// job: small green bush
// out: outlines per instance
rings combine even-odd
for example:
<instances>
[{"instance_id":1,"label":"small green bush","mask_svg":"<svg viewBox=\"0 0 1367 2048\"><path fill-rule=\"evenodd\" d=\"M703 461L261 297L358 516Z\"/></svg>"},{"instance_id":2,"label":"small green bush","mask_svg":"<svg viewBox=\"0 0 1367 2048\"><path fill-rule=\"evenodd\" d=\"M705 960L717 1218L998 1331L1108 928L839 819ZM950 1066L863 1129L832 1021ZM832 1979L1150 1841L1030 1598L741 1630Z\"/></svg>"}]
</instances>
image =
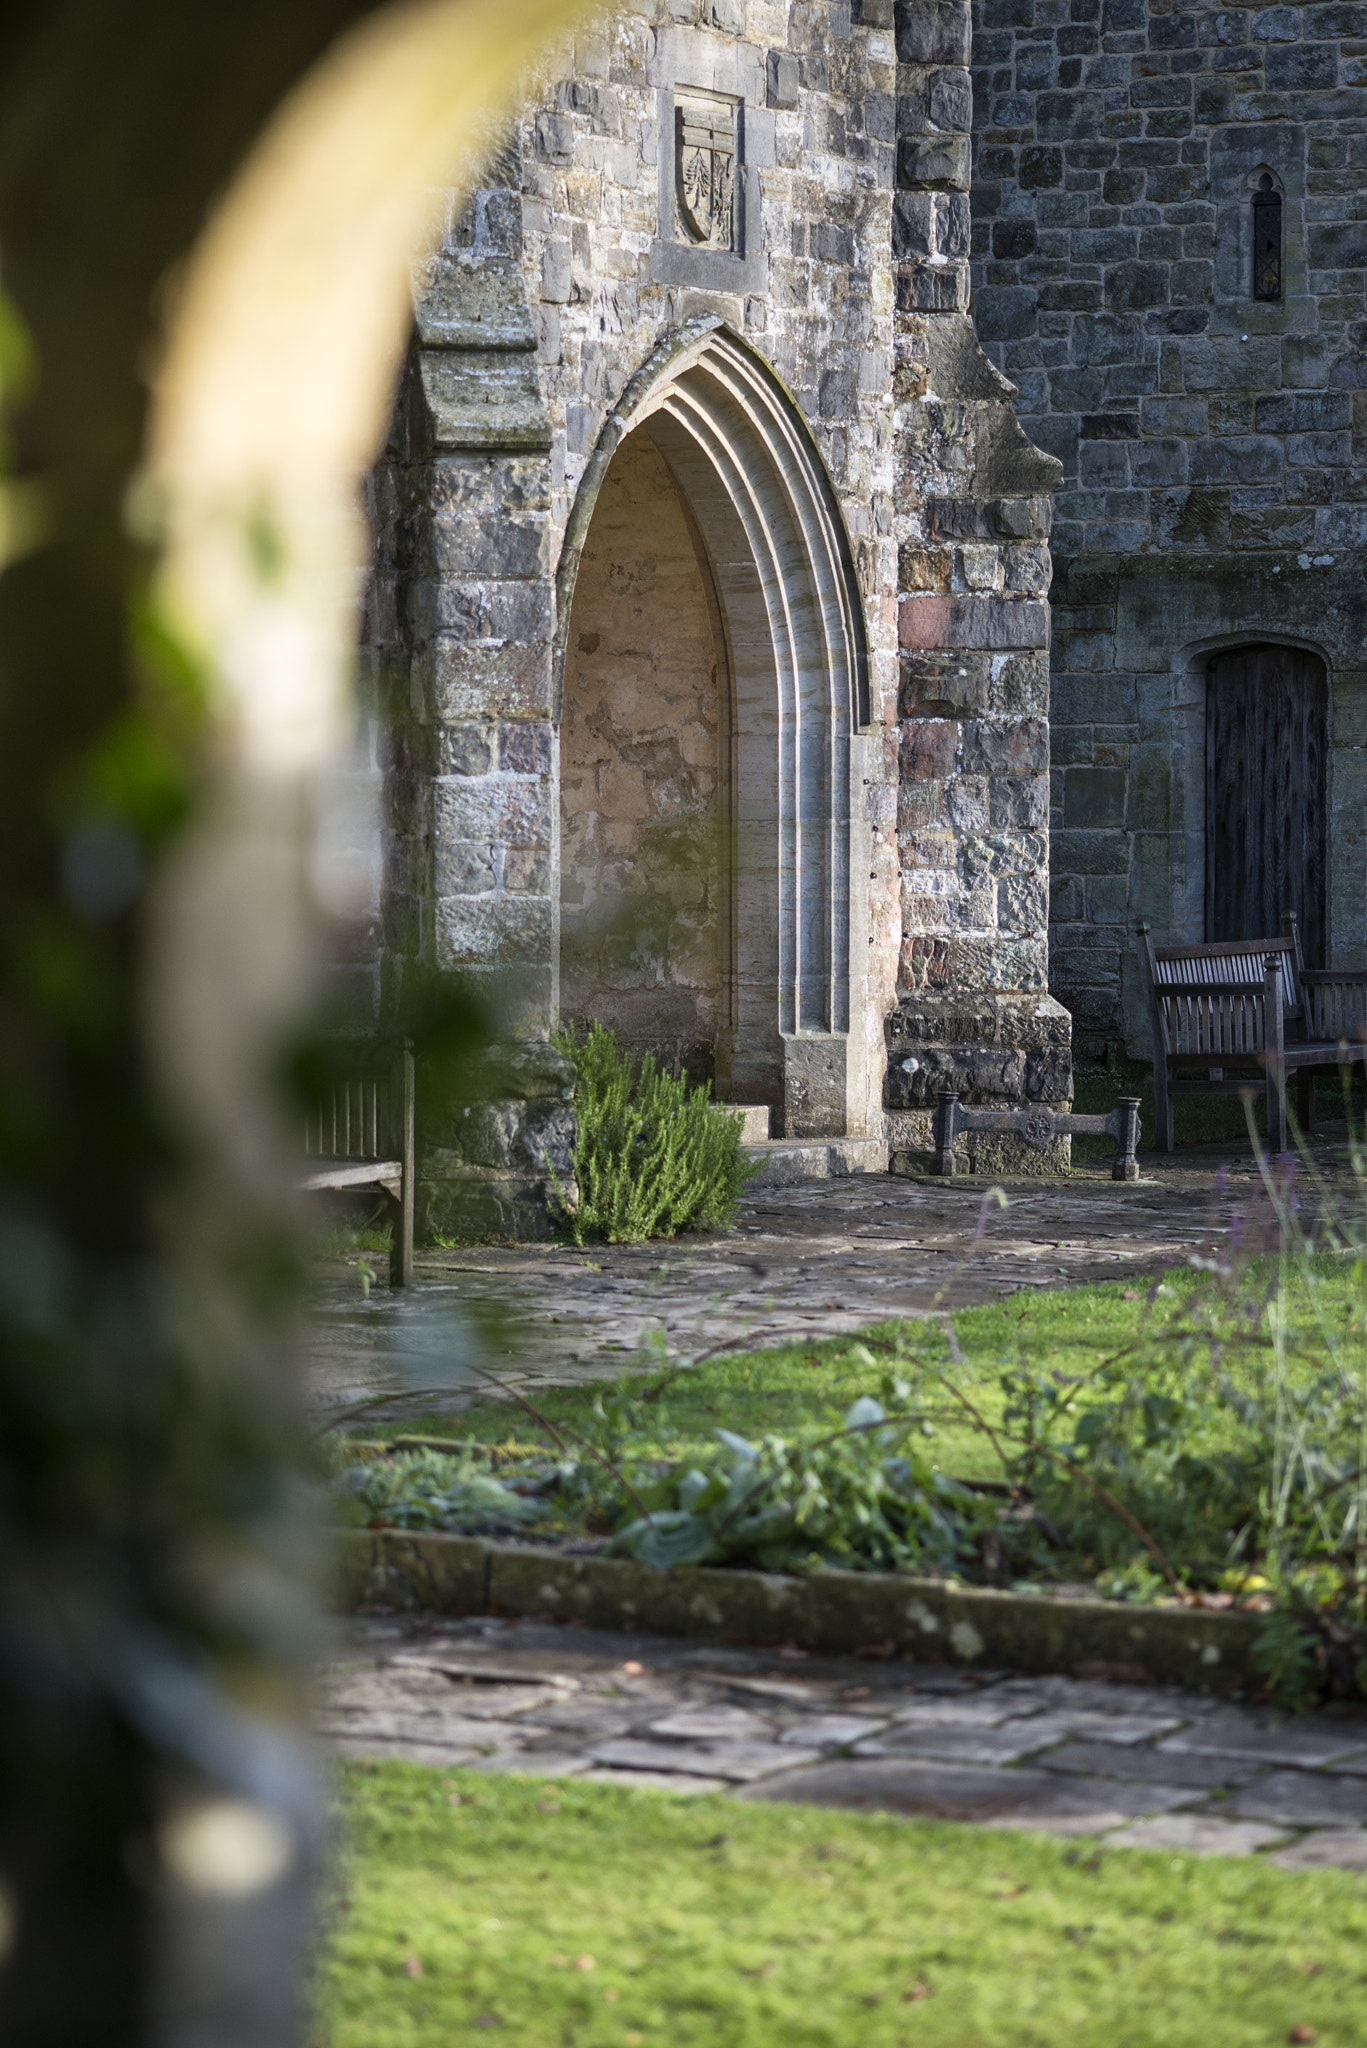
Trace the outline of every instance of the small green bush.
<instances>
[{"instance_id":1,"label":"small green bush","mask_svg":"<svg viewBox=\"0 0 1367 2048\"><path fill-rule=\"evenodd\" d=\"M578 1201L560 1200L560 1219L574 1241L635 1242L674 1235L687 1228L729 1222L746 1181L754 1171L741 1146L739 1118L719 1112L712 1104L708 1083L691 1090L685 1081L662 1071L650 1055L634 1071L611 1032L594 1023L583 1041L570 1026L553 1041L576 1065L575 1106L578 1130L574 1164Z\"/></svg>"}]
</instances>

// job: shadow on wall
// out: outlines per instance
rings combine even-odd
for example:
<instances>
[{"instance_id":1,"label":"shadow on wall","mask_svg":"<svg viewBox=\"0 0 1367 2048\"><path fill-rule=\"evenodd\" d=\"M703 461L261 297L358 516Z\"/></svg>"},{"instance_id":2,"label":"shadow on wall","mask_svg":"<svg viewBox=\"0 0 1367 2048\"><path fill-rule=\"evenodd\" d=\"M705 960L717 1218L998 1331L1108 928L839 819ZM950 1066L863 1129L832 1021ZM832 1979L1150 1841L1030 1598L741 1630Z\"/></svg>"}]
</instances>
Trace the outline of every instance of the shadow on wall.
<instances>
[{"instance_id":1,"label":"shadow on wall","mask_svg":"<svg viewBox=\"0 0 1367 2048\"><path fill-rule=\"evenodd\" d=\"M710 576L693 525L663 457L645 429L628 435L611 463L598 498L579 570L568 637L561 747L561 1011L566 1020L602 1023L634 1054L649 1052L694 1082L714 1079L716 1042L724 1014L725 698Z\"/></svg>"}]
</instances>

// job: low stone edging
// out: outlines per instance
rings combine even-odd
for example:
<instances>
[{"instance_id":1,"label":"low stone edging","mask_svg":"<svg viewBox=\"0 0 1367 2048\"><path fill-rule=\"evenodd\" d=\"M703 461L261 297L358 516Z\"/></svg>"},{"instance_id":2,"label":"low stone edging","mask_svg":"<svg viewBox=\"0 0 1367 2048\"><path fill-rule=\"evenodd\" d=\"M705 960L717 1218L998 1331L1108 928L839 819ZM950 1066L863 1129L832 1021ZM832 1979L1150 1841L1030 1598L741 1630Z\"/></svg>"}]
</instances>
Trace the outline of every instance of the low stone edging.
<instances>
[{"instance_id":1,"label":"low stone edging","mask_svg":"<svg viewBox=\"0 0 1367 2048\"><path fill-rule=\"evenodd\" d=\"M754 1643L792 1642L808 1649L842 1653L884 1644L932 1663L1066 1673L1086 1664L1141 1667L1151 1680L1226 1692L1257 1681L1251 1650L1263 1623L1258 1615L1019 1594L897 1574L822 1572L803 1578L720 1568L653 1569L631 1560L567 1555L529 1546L433 1533L349 1530L337 1532L343 1607L382 1604L456 1614L540 1615L605 1628L648 1628L652 1632Z\"/></svg>"}]
</instances>

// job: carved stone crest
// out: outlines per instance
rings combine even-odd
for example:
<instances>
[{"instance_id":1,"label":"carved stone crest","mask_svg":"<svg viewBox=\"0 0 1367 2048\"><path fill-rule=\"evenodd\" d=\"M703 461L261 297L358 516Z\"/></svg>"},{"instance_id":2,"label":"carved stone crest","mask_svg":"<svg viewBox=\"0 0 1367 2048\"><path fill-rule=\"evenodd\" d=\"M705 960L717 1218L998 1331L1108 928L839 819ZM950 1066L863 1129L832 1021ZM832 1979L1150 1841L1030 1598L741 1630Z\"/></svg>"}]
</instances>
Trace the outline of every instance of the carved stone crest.
<instances>
[{"instance_id":1,"label":"carved stone crest","mask_svg":"<svg viewBox=\"0 0 1367 2048\"><path fill-rule=\"evenodd\" d=\"M735 249L736 110L734 103L709 97L679 95L675 101L677 205L683 229L692 240L704 246L722 250Z\"/></svg>"}]
</instances>

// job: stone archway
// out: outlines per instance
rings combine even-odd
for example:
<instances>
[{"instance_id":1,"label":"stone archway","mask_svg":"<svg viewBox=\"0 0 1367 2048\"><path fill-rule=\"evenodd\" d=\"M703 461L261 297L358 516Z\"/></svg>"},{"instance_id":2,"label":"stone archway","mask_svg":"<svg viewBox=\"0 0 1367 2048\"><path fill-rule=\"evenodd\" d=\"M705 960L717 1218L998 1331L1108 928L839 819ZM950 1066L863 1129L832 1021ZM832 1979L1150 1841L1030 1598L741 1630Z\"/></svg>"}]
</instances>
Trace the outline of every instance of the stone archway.
<instances>
[{"instance_id":1,"label":"stone archway","mask_svg":"<svg viewBox=\"0 0 1367 2048\"><path fill-rule=\"evenodd\" d=\"M731 958L727 771L731 727L725 643L705 551L669 468L647 427L624 438L605 475L585 542L566 647L560 732L560 1008L564 1017L607 1024L634 1053L650 1052L697 1080L717 1080L717 1052L726 1032Z\"/></svg>"},{"instance_id":2,"label":"stone archway","mask_svg":"<svg viewBox=\"0 0 1367 2048\"><path fill-rule=\"evenodd\" d=\"M668 808L633 783L624 800L643 815L633 820L586 814L617 766L619 785L669 756L680 792L687 783L685 884L678 892L694 920L705 904L711 932L693 931L693 1024L715 1017L711 1054L719 1096L771 1106L785 1136L863 1135L869 1108L861 1028L852 1030L852 994L867 968L851 956L863 926L864 824L852 794L863 782L868 655L848 542L823 464L797 408L767 366L726 327L708 322L668 345L635 380L609 423L581 483L561 563L562 990L573 1004L585 1002L583 899L641 825L668 851ZM655 925L594 942L601 963L615 943L616 987L602 976L586 1014L649 1014L652 987L662 1015L684 1018L683 935L664 933ZM678 604L689 623L676 652L617 646L607 660L600 623L645 607L643 580ZM643 662L657 682L664 659L698 759L683 761L683 735L665 735L663 703L632 731L610 708L640 686ZM667 903L663 856L644 895Z\"/></svg>"}]
</instances>

